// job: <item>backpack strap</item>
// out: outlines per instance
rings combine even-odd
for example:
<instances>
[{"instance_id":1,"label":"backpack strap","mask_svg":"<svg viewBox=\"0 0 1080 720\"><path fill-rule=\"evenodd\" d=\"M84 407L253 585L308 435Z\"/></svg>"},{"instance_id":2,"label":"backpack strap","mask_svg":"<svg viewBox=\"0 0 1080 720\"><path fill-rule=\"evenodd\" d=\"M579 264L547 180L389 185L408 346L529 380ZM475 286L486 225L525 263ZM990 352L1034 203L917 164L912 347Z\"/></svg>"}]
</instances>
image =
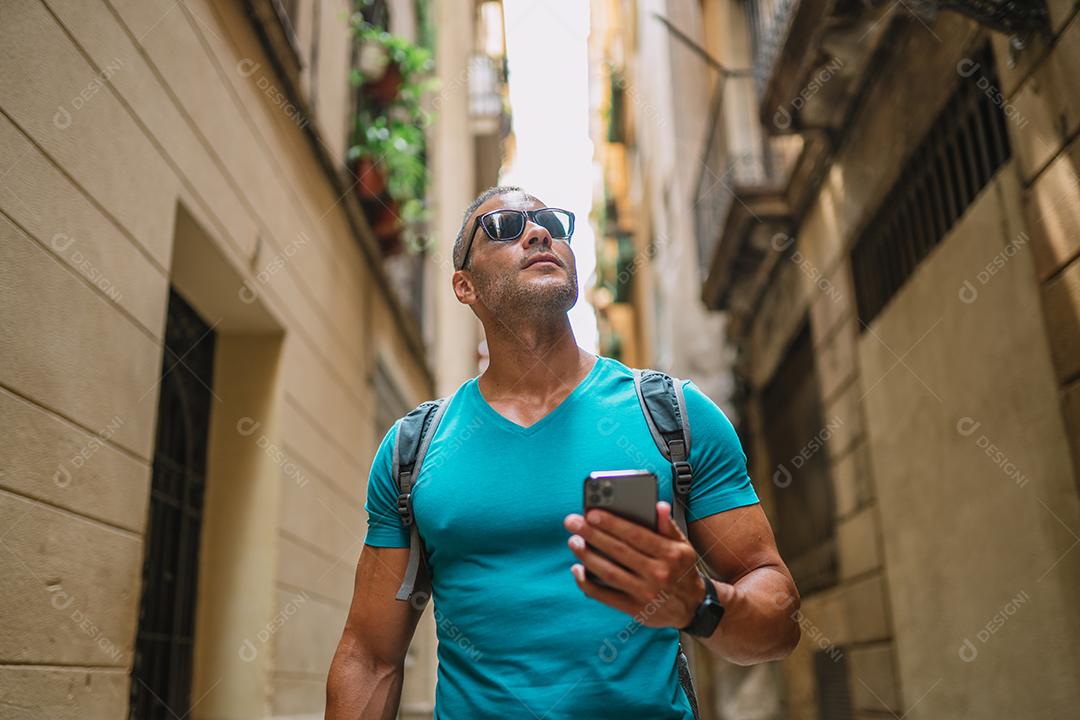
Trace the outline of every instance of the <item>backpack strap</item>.
<instances>
[{"instance_id":1,"label":"backpack strap","mask_svg":"<svg viewBox=\"0 0 1080 720\"><path fill-rule=\"evenodd\" d=\"M676 663L680 683L686 695L691 708L694 720L699 720L700 714L696 692L693 681L688 655L680 639L677 652Z\"/></svg>"},{"instance_id":2,"label":"backpack strap","mask_svg":"<svg viewBox=\"0 0 1080 720\"><path fill-rule=\"evenodd\" d=\"M693 477L692 469L688 461L691 444L691 432L681 380L659 371L647 369L633 369L635 388L647 425L658 449L672 465L672 482L673 496L672 517L683 532L687 535L686 514ZM688 654L680 639L676 655L676 667L680 683L688 699L694 720L699 720L700 714ZM698 567L711 577L707 564L699 556Z\"/></svg>"},{"instance_id":3,"label":"backpack strap","mask_svg":"<svg viewBox=\"0 0 1080 720\"><path fill-rule=\"evenodd\" d=\"M685 515L694 473L688 461L690 450L691 436L681 381L660 371L645 369L633 369L635 388L646 422L658 449L671 464L673 497L672 517L683 532L687 532Z\"/></svg>"},{"instance_id":4,"label":"backpack strap","mask_svg":"<svg viewBox=\"0 0 1080 720\"><path fill-rule=\"evenodd\" d=\"M425 605L430 596L430 591L416 589L418 577L423 579L426 587L430 587L430 572L426 559L426 552L416 524L412 506L412 489L441 418L449 404L448 396L436 400L426 401L403 417L396 432L393 451L392 472L399 491L397 509L403 525L409 528L410 536L409 559L404 579L396 595L397 600L408 601L419 609Z\"/></svg>"}]
</instances>

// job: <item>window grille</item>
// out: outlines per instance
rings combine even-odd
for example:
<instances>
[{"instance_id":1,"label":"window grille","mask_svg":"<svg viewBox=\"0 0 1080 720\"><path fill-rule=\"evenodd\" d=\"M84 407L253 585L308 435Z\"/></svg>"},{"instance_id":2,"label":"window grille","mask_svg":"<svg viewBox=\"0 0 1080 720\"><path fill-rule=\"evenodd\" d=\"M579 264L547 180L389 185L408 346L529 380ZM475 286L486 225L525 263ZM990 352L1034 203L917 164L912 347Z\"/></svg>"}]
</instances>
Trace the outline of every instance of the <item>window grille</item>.
<instances>
[{"instance_id":1,"label":"window grille","mask_svg":"<svg viewBox=\"0 0 1080 720\"><path fill-rule=\"evenodd\" d=\"M175 291L170 291L162 372L159 389L159 406L148 523L146 528L141 597L134 662L131 676L129 717L135 720L170 720L187 715L190 709L195 609L200 538L203 514L215 333Z\"/></svg>"},{"instance_id":2,"label":"window grille","mask_svg":"<svg viewBox=\"0 0 1080 720\"><path fill-rule=\"evenodd\" d=\"M853 246L851 258L857 306L862 329L874 320L920 264L956 223L997 171L1010 157L1005 114L991 96L1000 97L991 54L985 50L975 61L973 75L962 80L920 144L914 151L871 221Z\"/></svg>"}]
</instances>

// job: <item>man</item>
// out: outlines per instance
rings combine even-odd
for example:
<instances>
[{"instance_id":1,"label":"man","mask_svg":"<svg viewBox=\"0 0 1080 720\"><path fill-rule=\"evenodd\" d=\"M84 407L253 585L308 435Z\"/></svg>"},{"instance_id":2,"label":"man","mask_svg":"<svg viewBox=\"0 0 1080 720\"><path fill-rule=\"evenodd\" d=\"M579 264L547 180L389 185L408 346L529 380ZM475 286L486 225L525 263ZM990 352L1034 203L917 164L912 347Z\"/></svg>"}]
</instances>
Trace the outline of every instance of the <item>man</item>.
<instances>
[{"instance_id":1,"label":"man","mask_svg":"<svg viewBox=\"0 0 1080 720\"><path fill-rule=\"evenodd\" d=\"M566 313L578 298L572 215L545 206L519 188L499 187L483 192L468 210L454 248L453 289L459 302L469 305L484 326L491 361L486 371L459 386L438 426L413 489L413 513L428 553L440 645L434 717L461 720L517 718L690 718L692 713L675 665L680 629L690 626L711 585L725 611L718 626L702 642L714 653L742 666L784 657L796 646L801 632L793 617L800 600L746 472L745 456L727 416L690 381L682 382L692 436L690 462L695 474L686 513L689 541L672 520L670 465L654 444L636 396L631 370L617 361L589 353L577 345ZM371 469L366 507L370 522L357 569L353 602L329 673L327 719L395 719L399 704L405 654L422 610L394 598L407 566L409 535L396 510L397 490L390 471L396 425L384 436ZM584 478L593 470L649 468L660 478L658 533L597 509L581 517ZM694 568L698 553L718 576L710 581ZM584 578L586 567L613 588L604 588ZM605 552L625 569L593 551Z\"/></svg>"}]
</instances>

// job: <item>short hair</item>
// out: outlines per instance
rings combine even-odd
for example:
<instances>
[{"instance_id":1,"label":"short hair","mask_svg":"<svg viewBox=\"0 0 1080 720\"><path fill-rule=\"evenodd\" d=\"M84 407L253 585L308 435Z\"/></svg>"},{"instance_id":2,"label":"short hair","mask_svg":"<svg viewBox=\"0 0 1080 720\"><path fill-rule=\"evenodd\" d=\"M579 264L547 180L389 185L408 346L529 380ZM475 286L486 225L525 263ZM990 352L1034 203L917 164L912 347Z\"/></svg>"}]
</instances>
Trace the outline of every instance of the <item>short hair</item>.
<instances>
[{"instance_id":1,"label":"short hair","mask_svg":"<svg viewBox=\"0 0 1080 720\"><path fill-rule=\"evenodd\" d=\"M488 188L480 193L466 209L464 215L461 226L454 243L452 255L455 269L465 269L460 267L465 251L465 244L468 239L465 235L468 230L468 221L475 211L482 205L493 197L517 192L521 193L534 202L542 202L537 198L526 191L522 187L509 185L499 185Z\"/></svg>"}]
</instances>

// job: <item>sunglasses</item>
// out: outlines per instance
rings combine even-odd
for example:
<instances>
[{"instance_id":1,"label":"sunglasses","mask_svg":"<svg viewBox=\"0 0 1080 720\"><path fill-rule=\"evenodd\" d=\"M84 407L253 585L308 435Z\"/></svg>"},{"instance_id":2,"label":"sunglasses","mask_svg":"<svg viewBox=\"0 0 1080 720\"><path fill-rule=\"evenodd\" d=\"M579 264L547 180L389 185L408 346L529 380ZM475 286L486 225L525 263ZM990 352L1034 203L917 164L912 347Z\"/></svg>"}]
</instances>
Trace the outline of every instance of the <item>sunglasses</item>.
<instances>
[{"instance_id":1,"label":"sunglasses","mask_svg":"<svg viewBox=\"0 0 1080 720\"><path fill-rule=\"evenodd\" d=\"M499 209L483 214L476 219L468 240L460 269L466 266L473 241L478 228L482 227L489 238L494 241L507 242L516 240L524 234L528 220L545 229L553 239L561 239L569 242L574 230L574 213L563 209L546 207L533 210Z\"/></svg>"}]
</instances>

